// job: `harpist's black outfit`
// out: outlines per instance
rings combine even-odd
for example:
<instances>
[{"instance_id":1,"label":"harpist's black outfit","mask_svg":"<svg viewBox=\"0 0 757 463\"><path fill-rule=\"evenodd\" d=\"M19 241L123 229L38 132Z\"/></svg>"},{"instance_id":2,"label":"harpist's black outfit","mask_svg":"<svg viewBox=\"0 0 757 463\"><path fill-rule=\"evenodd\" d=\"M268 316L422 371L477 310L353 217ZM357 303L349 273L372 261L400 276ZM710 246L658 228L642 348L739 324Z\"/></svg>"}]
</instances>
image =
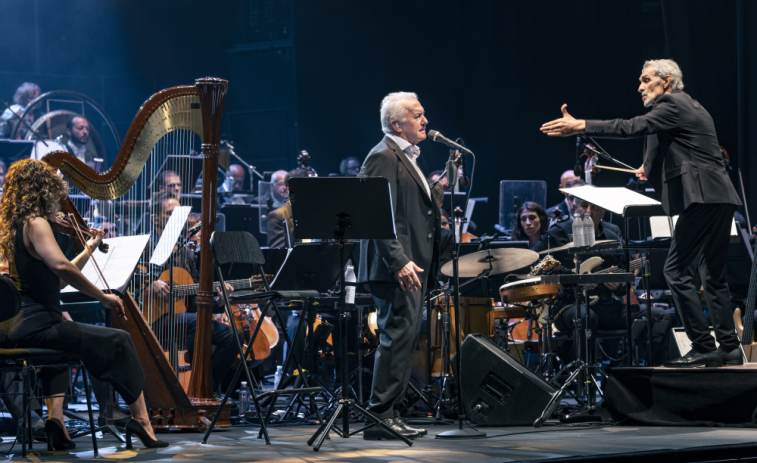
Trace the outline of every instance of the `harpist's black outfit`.
<instances>
[{"instance_id":1,"label":"harpist's black outfit","mask_svg":"<svg viewBox=\"0 0 757 463\"><path fill-rule=\"evenodd\" d=\"M129 334L121 330L71 322L63 322L60 305L60 278L44 263L30 254L23 241L23 224L16 231L15 256L10 262L11 277L22 296L22 308L18 315L0 325L0 343L7 347L49 348L82 354L85 366L91 375L101 380L109 382L128 404L135 402L144 388L144 375L133 342ZM40 374L48 394L65 393L69 383L68 370L49 369Z\"/></svg>"}]
</instances>

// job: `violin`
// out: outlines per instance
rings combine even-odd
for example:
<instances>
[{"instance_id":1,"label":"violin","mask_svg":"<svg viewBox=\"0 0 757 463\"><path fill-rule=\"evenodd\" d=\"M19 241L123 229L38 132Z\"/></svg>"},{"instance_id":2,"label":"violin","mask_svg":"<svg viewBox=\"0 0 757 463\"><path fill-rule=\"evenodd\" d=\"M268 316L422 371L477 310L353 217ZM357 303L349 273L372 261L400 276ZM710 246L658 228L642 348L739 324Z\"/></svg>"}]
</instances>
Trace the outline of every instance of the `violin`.
<instances>
[{"instance_id":1,"label":"violin","mask_svg":"<svg viewBox=\"0 0 757 463\"><path fill-rule=\"evenodd\" d=\"M90 228L68 196L62 196L60 199L60 206L64 216L54 218L48 220L53 230L73 237L73 243L76 250L81 253L87 244L78 239L79 233L90 238L94 238L98 235ZM107 254L109 247L107 243L101 242L97 248L102 252Z\"/></svg>"}]
</instances>

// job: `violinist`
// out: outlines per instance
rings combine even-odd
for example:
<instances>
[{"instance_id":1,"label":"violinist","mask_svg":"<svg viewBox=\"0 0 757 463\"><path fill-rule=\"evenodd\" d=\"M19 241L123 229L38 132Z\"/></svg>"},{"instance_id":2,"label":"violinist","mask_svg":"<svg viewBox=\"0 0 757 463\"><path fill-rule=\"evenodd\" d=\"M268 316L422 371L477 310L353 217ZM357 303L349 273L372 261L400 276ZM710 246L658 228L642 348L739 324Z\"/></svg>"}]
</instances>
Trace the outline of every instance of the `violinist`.
<instances>
[{"instance_id":1,"label":"violinist","mask_svg":"<svg viewBox=\"0 0 757 463\"><path fill-rule=\"evenodd\" d=\"M215 387L220 387L222 380L231 367L237 356L237 347L233 337L236 333L242 343L244 340L241 331L213 319L212 324L212 345L216 347L212 355L212 375ZM174 209L180 205L178 195L172 191L165 190L157 193L150 199L150 208L153 230L148 248L148 253L156 246ZM176 326L180 331L185 329L186 343L189 361L193 358L197 317L194 297L190 297L187 306L187 313L175 314ZM198 279L197 264L197 256L194 252L190 253L186 246L176 246L174 250L173 258L174 266L182 268L188 272L197 284ZM169 293L169 284L161 279L155 278L147 290L166 304ZM153 331L157 333L165 332L168 327L168 314L164 314L153 323ZM216 308L219 313L223 310L224 302L219 288L215 300ZM170 259L166 265L158 269L153 269L153 273L159 275L169 271ZM231 293L234 289L226 283L226 290ZM148 255L145 260L150 260ZM143 311L148 309L143 306Z\"/></svg>"},{"instance_id":2,"label":"violinist","mask_svg":"<svg viewBox=\"0 0 757 463\"><path fill-rule=\"evenodd\" d=\"M66 191L66 185L52 167L42 162L28 159L13 163L6 177L4 193L0 202L0 249L9 262L11 278L21 294L22 306L20 313L0 324L0 344L9 347L22 347L51 348L81 354L86 367L92 376L112 384L130 407L132 418L126 426L127 435L136 434L147 448L164 447L169 443L156 440L144 401L143 390L145 378L130 335L122 330L64 321L60 306L61 279L120 315L124 314L123 304L117 296L104 293L91 283L62 253L48 221L60 208L60 198ZM48 419L45 425L45 431L56 450L73 449L75 445L63 425L63 396L69 384L68 369L50 369L43 370L40 374L46 394L52 396Z\"/></svg>"}]
</instances>

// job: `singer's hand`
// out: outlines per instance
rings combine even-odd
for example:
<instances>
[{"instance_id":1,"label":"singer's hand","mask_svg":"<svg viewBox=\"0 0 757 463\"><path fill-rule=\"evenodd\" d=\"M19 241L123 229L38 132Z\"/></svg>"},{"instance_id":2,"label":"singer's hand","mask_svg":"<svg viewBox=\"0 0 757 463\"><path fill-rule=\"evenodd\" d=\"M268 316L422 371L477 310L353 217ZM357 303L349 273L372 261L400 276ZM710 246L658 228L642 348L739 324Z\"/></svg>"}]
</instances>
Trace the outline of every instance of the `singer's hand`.
<instances>
[{"instance_id":1,"label":"singer's hand","mask_svg":"<svg viewBox=\"0 0 757 463\"><path fill-rule=\"evenodd\" d=\"M562 137L585 133L585 120L577 120L567 112L567 103L561 106L563 117L544 124L542 126L540 130L549 136L557 136Z\"/></svg>"},{"instance_id":2,"label":"singer's hand","mask_svg":"<svg viewBox=\"0 0 757 463\"><path fill-rule=\"evenodd\" d=\"M397 275L402 291L410 291L414 292L420 290L422 286L416 273L421 273L425 271L411 261L398 271L397 270Z\"/></svg>"},{"instance_id":3,"label":"singer's hand","mask_svg":"<svg viewBox=\"0 0 757 463\"><path fill-rule=\"evenodd\" d=\"M644 166L643 165L638 169L637 170L635 175L641 180L646 181L648 180L645 174Z\"/></svg>"}]
</instances>

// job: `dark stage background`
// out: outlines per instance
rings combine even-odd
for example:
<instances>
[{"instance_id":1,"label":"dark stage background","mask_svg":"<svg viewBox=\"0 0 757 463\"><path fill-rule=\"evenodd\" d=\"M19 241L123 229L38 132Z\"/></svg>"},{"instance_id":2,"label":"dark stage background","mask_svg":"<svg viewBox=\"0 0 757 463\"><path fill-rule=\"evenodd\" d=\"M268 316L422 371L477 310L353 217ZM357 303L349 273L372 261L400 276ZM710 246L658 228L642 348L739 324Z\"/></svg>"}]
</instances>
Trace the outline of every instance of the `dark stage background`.
<instances>
[{"instance_id":1,"label":"dark stage background","mask_svg":"<svg viewBox=\"0 0 757 463\"><path fill-rule=\"evenodd\" d=\"M737 188L736 166L743 167L750 205L757 201L757 183L749 180L756 172L754 130L757 107L756 33L746 28L757 19L757 6L748 1L648 0L558 2L450 1L386 3L380 2L282 0L202 2L194 0L170 1L3 0L0 4L0 29L4 34L0 52L0 98L9 103L17 86L26 80L38 83L43 90L68 89L85 93L104 106L123 135L141 103L161 88L192 83L195 77L210 75L230 80L224 123L224 138L234 141L239 154L263 171L294 168L298 150L308 150L320 175L338 171L339 159L348 156L364 157L381 138L378 109L383 95L400 90L417 92L430 120L430 126L451 138L462 137L478 157L473 196L490 198L487 206L477 206L476 221L488 233L497 220L499 180L511 179L547 180L550 188L547 206L560 201L557 185L560 173L574 165L574 139L549 139L538 131L542 123L560 116L560 105L567 102L570 113L579 118L628 118L645 112L636 89L644 60L673 57L681 65L686 90L713 114L720 141L731 154ZM634 166L642 164L641 140L599 142L613 155ZM442 168L447 152L444 146L427 141L421 144L425 172ZM604 171L596 181L599 186L624 186L629 175Z\"/></svg>"}]
</instances>

